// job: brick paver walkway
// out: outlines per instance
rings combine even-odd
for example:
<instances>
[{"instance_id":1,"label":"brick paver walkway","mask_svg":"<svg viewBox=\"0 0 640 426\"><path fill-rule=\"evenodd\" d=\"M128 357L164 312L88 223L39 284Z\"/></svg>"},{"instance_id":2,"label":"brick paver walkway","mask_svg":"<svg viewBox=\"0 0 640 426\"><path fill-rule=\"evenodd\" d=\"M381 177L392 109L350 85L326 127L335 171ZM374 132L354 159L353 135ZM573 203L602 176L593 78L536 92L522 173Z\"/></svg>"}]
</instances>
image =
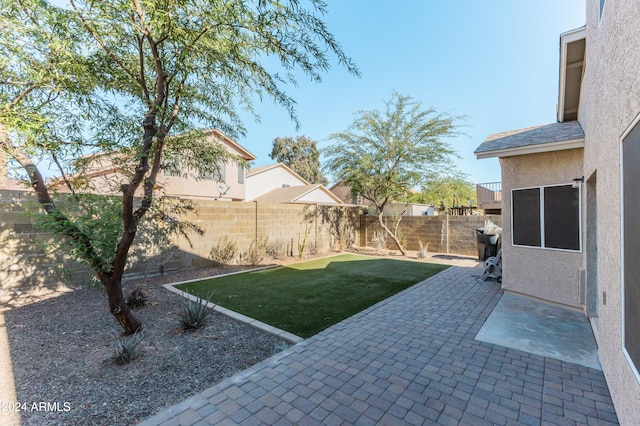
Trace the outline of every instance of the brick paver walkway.
<instances>
[{"instance_id":1,"label":"brick paver walkway","mask_svg":"<svg viewBox=\"0 0 640 426\"><path fill-rule=\"evenodd\" d=\"M617 419L602 372L577 365L473 340L502 294L498 284L479 282L480 269L452 267L445 271L322 332L251 368L146 420L142 425L271 424L286 425L343 424L372 425L376 424L531 425L617 424Z\"/></svg>"}]
</instances>

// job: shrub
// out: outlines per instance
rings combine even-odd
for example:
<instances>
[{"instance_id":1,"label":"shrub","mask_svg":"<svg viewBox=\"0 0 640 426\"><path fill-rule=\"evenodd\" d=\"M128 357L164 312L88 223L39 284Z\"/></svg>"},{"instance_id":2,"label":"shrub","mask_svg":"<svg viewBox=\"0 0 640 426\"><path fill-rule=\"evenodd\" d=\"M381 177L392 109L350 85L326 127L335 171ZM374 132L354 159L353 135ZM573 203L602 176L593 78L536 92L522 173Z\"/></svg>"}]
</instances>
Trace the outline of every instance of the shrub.
<instances>
[{"instance_id":1,"label":"shrub","mask_svg":"<svg viewBox=\"0 0 640 426\"><path fill-rule=\"evenodd\" d=\"M275 344L272 349L272 353L275 354L283 351L290 347L290 343L287 342L282 340Z\"/></svg>"},{"instance_id":2,"label":"shrub","mask_svg":"<svg viewBox=\"0 0 640 426\"><path fill-rule=\"evenodd\" d=\"M277 240L272 242L268 242L266 246L266 254L273 259L279 259L285 256L287 249L287 245L286 241L282 239Z\"/></svg>"},{"instance_id":3,"label":"shrub","mask_svg":"<svg viewBox=\"0 0 640 426\"><path fill-rule=\"evenodd\" d=\"M386 235L384 231L380 230L381 231L374 231L370 241L370 246L377 250L375 251L384 252L387 248L387 239Z\"/></svg>"},{"instance_id":4,"label":"shrub","mask_svg":"<svg viewBox=\"0 0 640 426\"><path fill-rule=\"evenodd\" d=\"M229 240L226 234L218 243L215 247L212 248L209 255L210 259L217 263L221 265L227 265L231 264L237 255L237 245L235 241Z\"/></svg>"},{"instance_id":5,"label":"shrub","mask_svg":"<svg viewBox=\"0 0 640 426\"><path fill-rule=\"evenodd\" d=\"M112 358L117 365L124 365L129 363L141 356L141 348L138 347L143 338L143 335L136 332L132 336L126 337L118 335L114 335L116 342L116 349Z\"/></svg>"},{"instance_id":6,"label":"shrub","mask_svg":"<svg viewBox=\"0 0 640 426\"><path fill-rule=\"evenodd\" d=\"M140 289L136 287L129 295L126 300L126 304L132 309L144 307L147 305L147 297L145 293Z\"/></svg>"},{"instance_id":7,"label":"shrub","mask_svg":"<svg viewBox=\"0 0 640 426\"><path fill-rule=\"evenodd\" d=\"M266 257L267 253L267 240L266 238L263 240L256 240L252 241L247 252L241 253L240 258L241 262L251 265L257 265L261 263Z\"/></svg>"},{"instance_id":8,"label":"shrub","mask_svg":"<svg viewBox=\"0 0 640 426\"><path fill-rule=\"evenodd\" d=\"M201 328L205 325L212 310L212 307L208 305L208 300L197 296L199 300L195 301L189 298L183 304L183 308L179 315L181 324L182 324L184 330L193 330Z\"/></svg>"},{"instance_id":9,"label":"shrub","mask_svg":"<svg viewBox=\"0 0 640 426\"><path fill-rule=\"evenodd\" d=\"M419 241L419 249L417 254L417 258L420 259L426 259L427 257L428 247L430 243L428 242L426 246L423 246L423 245L422 241Z\"/></svg>"}]
</instances>

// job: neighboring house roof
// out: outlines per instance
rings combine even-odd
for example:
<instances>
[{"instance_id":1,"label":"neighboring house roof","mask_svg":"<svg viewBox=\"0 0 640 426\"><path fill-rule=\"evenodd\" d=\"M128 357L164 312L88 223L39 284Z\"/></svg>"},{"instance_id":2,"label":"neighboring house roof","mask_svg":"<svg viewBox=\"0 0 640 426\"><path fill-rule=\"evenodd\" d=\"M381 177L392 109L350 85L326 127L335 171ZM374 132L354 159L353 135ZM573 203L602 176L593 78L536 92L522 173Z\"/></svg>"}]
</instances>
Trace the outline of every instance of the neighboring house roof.
<instances>
[{"instance_id":1,"label":"neighboring house roof","mask_svg":"<svg viewBox=\"0 0 640 426\"><path fill-rule=\"evenodd\" d=\"M246 200L251 201L271 192L275 189L290 187L310 186L311 184L283 163L274 164L250 169L246 175ZM328 198L325 195L324 199Z\"/></svg>"},{"instance_id":2,"label":"neighboring house roof","mask_svg":"<svg viewBox=\"0 0 640 426\"><path fill-rule=\"evenodd\" d=\"M277 188L254 199L254 201L273 203L317 203L319 198L317 195L319 195L323 198L328 198L332 200L337 204L342 204L342 201L321 184L314 184L312 185L294 186L282 188Z\"/></svg>"},{"instance_id":3,"label":"neighboring house roof","mask_svg":"<svg viewBox=\"0 0 640 426\"><path fill-rule=\"evenodd\" d=\"M342 181L343 180L340 180L329 188L330 192L331 191L342 186L343 187L345 186Z\"/></svg>"},{"instance_id":4,"label":"neighboring house roof","mask_svg":"<svg viewBox=\"0 0 640 426\"><path fill-rule=\"evenodd\" d=\"M269 165L251 168L246 175L246 177L252 177L257 175L277 168L281 168L285 170L292 175L298 179L306 185L311 185L308 181L303 178L284 163L277 163L275 164Z\"/></svg>"},{"instance_id":5,"label":"neighboring house roof","mask_svg":"<svg viewBox=\"0 0 640 426\"><path fill-rule=\"evenodd\" d=\"M212 134L218 137L231 146L237 150L245 160L250 161L255 160L257 157L232 139L217 129L211 129L202 131L206 134Z\"/></svg>"},{"instance_id":6,"label":"neighboring house roof","mask_svg":"<svg viewBox=\"0 0 640 426\"><path fill-rule=\"evenodd\" d=\"M125 154L115 152L107 153L101 152L83 156L82 160L87 163L87 168L84 173L68 176L68 179L91 185L90 191L103 194L118 193L121 181L131 178L131 172L122 168L117 160L130 158ZM164 188L168 195L190 198L220 198L219 193L210 187L213 181L209 179L201 180L192 177L174 176L163 175L161 171L156 182L155 190ZM248 161L255 160L255 156L250 152L217 129L208 129L201 131L207 141L225 146L228 151ZM50 187L61 192L69 192L61 176L49 180ZM227 198L236 199L244 199L244 183L235 194L231 192L227 194ZM142 195L142 185L138 190L138 195Z\"/></svg>"},{"instance_id":7,"label":"neighboring house roof","mask_svg":"<svg viewBox=\"0 0 640 426\"><path fill-rule=\"evenodd\" d=\"M492 134L474 152L478 159L496 157L503 157L578 148L584 148L584 132L578 120L577 121L561 122L527 128Z\"/></svg>"},{"instance_id":8,"label":"neighboring house roof","mask_svg":"<svg viewBox=\"0 0 640 426\"><path fill-rule=\"evenodd\" d=\"M20 180L11 178L7 178L6 181L4 188L0 188L1 189L3 189L15 191L28 191L32 189L28 182L24 180Z\"/></svg>"}]
</instances>

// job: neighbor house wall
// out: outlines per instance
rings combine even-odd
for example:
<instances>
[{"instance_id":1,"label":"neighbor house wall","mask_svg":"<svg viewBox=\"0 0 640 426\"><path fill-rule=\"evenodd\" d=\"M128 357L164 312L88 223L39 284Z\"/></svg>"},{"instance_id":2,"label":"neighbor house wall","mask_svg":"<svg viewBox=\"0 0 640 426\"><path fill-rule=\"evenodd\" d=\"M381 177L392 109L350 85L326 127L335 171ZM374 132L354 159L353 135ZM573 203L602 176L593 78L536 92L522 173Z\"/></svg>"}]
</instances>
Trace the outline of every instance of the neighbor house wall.
<instances>
[{"instance_id":1,"label":"neighbor house wall","mask_svg":"<svg viewBox=\"0 0 640 426\"><path fill-rule=\"evenodd\" d=\"M322 189L318 188L314 190L297 199L296 202L303 203L312 203L337 204L337 201L327 193L322 190Z\"/></svg>"},{"instance_id":2,"label":"neighbor house wall","mask_svg":"<svg viewBox=\"0 0 640 426\"><path fill-rule=\"evenodd\" d=\"M157 185L162 187L162 195L167 196L193 198L235 200L245 200L246 184L245 179L239 179L239 167L241 167L236 161L230 160L224 164L223 175L224 179L221 183L216 179L196 178L197 172L187 170L183 172L183 176L169 176L163 175L157 177ZM221 193L218 189L219 183L227 188L225 192Z\"/></svg>"},{"instance_id":3,"label":"neighbor house wall","mask_svg":"<svg viewBox=\"0 0 640 426\"><path fill-rule=\"evenodd\" d=\"M292 174L283 167L274 167L246 177L246 200L250 201L277 188L281 188L285 186L301 186L309 184Z\"/></svg>"},{"instance_id":4,"label":"neighbor house wall","mask_svg":"<svg viewBox=\"0 0 640 426\"><path fill-rule=\"evenodd\" d=\"M622 274L621 245L622 238L621 217L621 178L620 157L621 137L640 112L640 30L640 15L637 0L607 0L600 20L599 15L599 1L587 0L587 18L586 69L584 77L579 118L585 131L584 175L586 180L597 172L596 196L598 205L597 222L597 254L598 320L594 322L598 338L599 356L620 422L624 425L636 425L640 416L640 385L622 351Z\"/></svg>"},{"instance_id":5,"label":"neighbor house wall","mask_svg":"<svg viewBox=\"0 0 640 426\"><path fill-rule=\"evenodd\" d=\"M582 265L582 253L530 247L512 246L511 215L511 189L560 184L571 184L574 178L582 176L582 148L560 151L514 156L500 158L502 173L503 239L503 246L509 245L509 250L503 251L503 273L502 286L505 290L529 295L545 300L580 309L580 277L579 272ZM553 269L553 274L545 273Z\"/></svg>"}]
</instances>

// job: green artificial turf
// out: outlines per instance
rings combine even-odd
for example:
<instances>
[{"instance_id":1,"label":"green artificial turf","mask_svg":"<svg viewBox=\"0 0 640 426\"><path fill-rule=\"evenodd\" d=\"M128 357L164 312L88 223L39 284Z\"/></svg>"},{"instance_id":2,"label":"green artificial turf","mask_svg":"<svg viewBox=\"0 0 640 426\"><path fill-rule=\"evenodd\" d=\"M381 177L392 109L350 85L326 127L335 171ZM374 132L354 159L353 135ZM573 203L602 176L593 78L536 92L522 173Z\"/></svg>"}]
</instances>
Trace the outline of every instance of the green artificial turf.
<instances>
[{"instance_id":1,"label":"green artificial turf","mask_svg":"<svg viewBox=\"0 0 640 426\"><path fill-rule=\"evenodd\" d=\"M328 327L447 268L443 265L345 254L338 256L302 262L282 267L272 268L213 278L191 283L179 284L177 288L195 295L206 296L214 303L305 338L311 336Z\"/></svg>"}]
</instances>

